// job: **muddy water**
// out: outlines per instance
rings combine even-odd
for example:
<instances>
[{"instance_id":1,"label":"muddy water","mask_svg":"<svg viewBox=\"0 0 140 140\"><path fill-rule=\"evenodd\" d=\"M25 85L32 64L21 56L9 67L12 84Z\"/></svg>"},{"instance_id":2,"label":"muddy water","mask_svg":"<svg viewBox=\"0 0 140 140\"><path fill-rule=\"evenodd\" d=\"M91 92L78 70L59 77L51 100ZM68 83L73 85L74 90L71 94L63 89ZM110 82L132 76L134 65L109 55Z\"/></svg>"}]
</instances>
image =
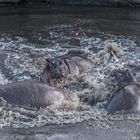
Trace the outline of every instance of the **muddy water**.
<instances>
[{"instance_id":1,"label":"muddy water","mask_svg":"<svg viewBox=\"0 0 140 140\"><path fill-rule=\"evenodd\" d=\"M66 89L74 96L74 100L71 102L64 102L60 107L48 107L40 110L20 107L10 105L1 99L0 104L0 124L1 128L5 127L8 128L22 128L20 132L24 131L24 128L35 128L45 126L65 124L70 125L79 122L94 120L96 125L100 128L110 128L110 122L115 120L116 121L132 120L136 122L138 127L140 118L138 114L117 115L111 116L107 115L105 108L109 96L115 88L115 84L109 74L116 68L129 68L133 71L135 71L138 82L140 79L140 75L139 71L140 67L140 50L139 46L140 34L140 21L139 17L140 13L139 9L115 9L109 8L75 7L74 11L63 7L59 8L54 7L49 9L52 13L48 15L44 6L39 10L35 7L32 12L29 9L23 8L17 10L13 9L15 15L8 14L5 8L4 9L8 15L2 14L0 18L0 72L0 83L2 84L29 79L34 79L38 80L41 73L45 65L45 58L51 58L64 55L70 52L78 54L81 53L96 62L96 66L91 70L79 77L69 77L69 83ZM45 139L46 134L40 134L40 131L35 131L36 135L31 139ZM111 45L117 53L111 57L111 56L108 50ZM66 139L70 136L61 135L60 139ZM58 139L55 135L47 139ZM24 139L24 136L18 136L17 134L16 138ZM5 137L5 139L10 137L10 134ZM5 132L7 134L1 133L2 136L8 134ZM25 12L29 10L29 15ZM45 14L42 14L43 9ZM58 14L56 11L59 9ZM16 130L15 134L16 136L17 130ZM14 134L13 130L11 133Z\"/></svg>"}]
</instances>

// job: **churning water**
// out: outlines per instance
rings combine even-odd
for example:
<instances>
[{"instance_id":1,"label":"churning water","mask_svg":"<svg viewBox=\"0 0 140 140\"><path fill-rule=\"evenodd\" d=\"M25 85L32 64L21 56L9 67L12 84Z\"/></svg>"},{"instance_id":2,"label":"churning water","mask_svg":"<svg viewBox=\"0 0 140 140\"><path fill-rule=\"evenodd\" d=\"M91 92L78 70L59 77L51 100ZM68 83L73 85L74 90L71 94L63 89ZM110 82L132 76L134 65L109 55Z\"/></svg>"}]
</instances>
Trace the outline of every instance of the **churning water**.
<instances>
[{"instance_id":1,"label":"churning water","mask_svg":"<svg viewBox=\"0 0 140 140\"><path fill-rule=\"evenodd\" d=\"M40 28L35 28L32 32L30 25L34 26L34 15L26 25L25 21L21 21L26 30L19 32L19 27L11 26L15 28L7 32L1 32L0 37L0 84L2 84L29 79L34 79L38 80L41 73L45 65L45 58L52 58L70 53L83 54L95 62L96 64L93 69L78 77L69 77L69 84L65 90L68 90L74 96L74 100L72 102L68 101L57 107L52 106L40 109L40 110L22 107L19 107L7 104L5 100L0 100L0 127L10 126L17 128L37 127L50 124L62 124L80 122L91 119L96 120L107 120L111 119L122 120L123 116L119 115L109 116L106 112L105 107L109 96L115 89L116 82L115 84L109 74L115 69L122 68L129 68L136 72L137 79L139 80L140 76L139 70L140 68L140 50L135 37L111 34L99 31L94 26L94 21L79 18L69 19L69 22L65 23L67 18L65 16L64 22L59 22L62 20L60 16L56 17L51 16L47 19L52 19L47 26L46 22L40 21L39 26ZM126 115L124 119L140 119L139 115ZM41 16L35 16L35 20L39 21ZM40 27L40 24L44 25Z\"/></svg>"}]
</instances>

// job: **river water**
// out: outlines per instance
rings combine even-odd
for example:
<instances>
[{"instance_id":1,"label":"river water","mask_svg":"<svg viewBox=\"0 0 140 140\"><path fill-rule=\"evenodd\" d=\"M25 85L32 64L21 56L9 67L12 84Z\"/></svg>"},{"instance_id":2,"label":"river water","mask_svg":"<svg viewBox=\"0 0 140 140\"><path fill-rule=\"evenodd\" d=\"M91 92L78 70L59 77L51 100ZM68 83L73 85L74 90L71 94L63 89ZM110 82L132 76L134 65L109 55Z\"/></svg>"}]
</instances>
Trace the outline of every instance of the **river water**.
<instances>
[{"instance_id":1,"label":"river water","mask_svg":"<svg viewBox=\"0 0 140 140\"><path fill-rule=\"evenodd\" d=\"M80 122L92 120L104 122L99 124L102 127L108 128L109 126L104 120L116 120L120 121L125 119L130 120L137 121L138 127L140 118L138 114L116 115L111 116L106 113L105 107L109 96L115 88L115 82L113 83L110 74L115 68L129 68L136 73L136 77L139 82L140 76L139 70L140 68L140 50L139 46L140 34L140 9L122 8L110 8L88 7L55 7L39 6L35 5L31 10L30 7L22 7L18 8L14 7L2 8L0 11L0 54L0 83L2 84L31 79L38 80L41 73L45 65L45 58L52 58L64 55L70 52L75 54L81 53L96 62L96 66L88 72L77 78L71 76L67 90L76 97L72 102L64 102L60 107L48 107L40 110L20 107L9 105L1 99L0 110L0 127L13 130L21 129L20 133L28 128L37 128L45 126L64 125L64 124L71 125ZM109 50L111 45L117 54L110 58ZM2 128L1 138L5 139L9 139L10 133L7 137ZM46 132L42 137L38 136L32 139L45 139ZM12 139L25 139L21 135ZM35 133L40 133L40 131Z\"/></svg>"}]
</instances>

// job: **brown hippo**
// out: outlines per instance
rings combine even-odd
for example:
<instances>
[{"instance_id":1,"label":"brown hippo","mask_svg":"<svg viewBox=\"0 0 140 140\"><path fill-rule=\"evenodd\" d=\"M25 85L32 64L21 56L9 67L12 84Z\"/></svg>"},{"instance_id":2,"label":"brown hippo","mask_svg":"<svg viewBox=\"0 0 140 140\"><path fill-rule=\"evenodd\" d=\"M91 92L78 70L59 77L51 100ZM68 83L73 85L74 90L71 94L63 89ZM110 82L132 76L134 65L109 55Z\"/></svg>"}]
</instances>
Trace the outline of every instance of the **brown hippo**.
<instances>
[{"instance_id":1,"label":"brown hippo","mask_svg":"<svg viewBox=\"0 0 140 140\"><path fill-rule=\"evenodd\" d=\"M132 73L128 70L118 70L118 74L116 70L114 77L118 80L118 87L119 87L113 94L107 105L107 112L110 114L115 113L117 111L122 111L120 110L129 111L133 111L131 112L139 111L140 109L140 85L136 80Z\"/></svg>"},{"instance_id":2,"label":"brown hippo","mask_svg":"<svg viewBox=\"0 0 140 140\"><path fill-rule=\"evenodd\" d=\"M69 99L68 100L70 99L67 94L66 94L60 90L54 87L49 86L49 85L37 82L25 81L21 81L23 82L11 83L3 85L0 85L0 97L1 97L8 102L8 103L13 104L24 106L34 107L36 108L45 107L51 105L59 105L63 102L62 101Z\"/></svg>"},{"instance_id":3,"label":"brown hippo","mask_svg":"<svg viewBox=\"0 0 140 140\"><path fill-rule=\"evenodd\" d=\"M51 59L47 59L46 61L46 65L41 76L41 82L52 84L54 80L65 83L66 82L64 82L69 75L73 75L71 76L77 75L77 76L90 70L95 64L93 61L87 58L81 56L77 56L73 55L74 56L68 55L70 56L64 56Z\"/></svg>"}]
</instances>

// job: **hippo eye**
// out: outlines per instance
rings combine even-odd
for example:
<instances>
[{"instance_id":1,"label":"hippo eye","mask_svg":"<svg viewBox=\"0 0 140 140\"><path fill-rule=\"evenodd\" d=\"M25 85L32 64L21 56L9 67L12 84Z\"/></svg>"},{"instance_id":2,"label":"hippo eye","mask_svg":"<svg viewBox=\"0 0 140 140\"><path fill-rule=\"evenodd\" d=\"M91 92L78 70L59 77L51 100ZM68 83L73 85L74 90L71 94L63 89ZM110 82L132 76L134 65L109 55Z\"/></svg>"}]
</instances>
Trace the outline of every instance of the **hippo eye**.
<instances>
[{"instance_id":1,"label":"hippo eye","mask_svg":"<svg viewBox=\"0 0 140 140\"><path fill-rule=\"evenodd\" d=\"M61 62L60 60L59 65L62 66L63 64L62 60Z\"/></svg>"}]
</instances>

